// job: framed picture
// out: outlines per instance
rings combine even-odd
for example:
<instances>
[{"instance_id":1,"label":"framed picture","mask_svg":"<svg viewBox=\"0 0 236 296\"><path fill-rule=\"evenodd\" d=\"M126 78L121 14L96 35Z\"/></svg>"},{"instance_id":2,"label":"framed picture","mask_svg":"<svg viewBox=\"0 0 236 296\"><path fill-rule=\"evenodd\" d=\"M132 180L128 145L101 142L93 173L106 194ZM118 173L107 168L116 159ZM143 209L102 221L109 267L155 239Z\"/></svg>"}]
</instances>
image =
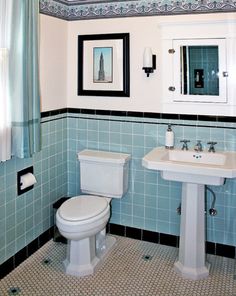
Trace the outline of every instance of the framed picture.
<instances>
[{"instance_id":1,"label":"framed picture","mask_svg":"<svg viewBox=\"0 0 236 296\"><path fill-rule=\"evenodd\" d=\"M78 35L78 95L91 96L106 96L129 97L130 93L130 76L129 53L129 33L114 33L116 34L82 35Z\"/></svg>"}]
</instances>

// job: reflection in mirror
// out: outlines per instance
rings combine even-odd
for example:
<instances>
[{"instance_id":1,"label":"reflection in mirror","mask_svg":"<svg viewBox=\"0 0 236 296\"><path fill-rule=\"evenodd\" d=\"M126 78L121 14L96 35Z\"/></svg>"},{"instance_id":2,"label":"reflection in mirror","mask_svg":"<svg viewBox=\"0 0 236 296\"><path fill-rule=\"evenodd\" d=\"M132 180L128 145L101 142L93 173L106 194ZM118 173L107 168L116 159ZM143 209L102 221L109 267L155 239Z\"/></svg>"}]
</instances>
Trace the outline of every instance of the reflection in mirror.
<instances>
[{"instance_id":1,"label":"reflection in mirror","mask_svg":"<svg viewBox=\"0 0 236 296\"><path fill-rule=\"evenodd\" d=\"M204 95L215 96L219 95L219 53L218 46L209 45L205 46L180 46L181 72L181 94L188 95Z\"/></svg>"}]
</instances>

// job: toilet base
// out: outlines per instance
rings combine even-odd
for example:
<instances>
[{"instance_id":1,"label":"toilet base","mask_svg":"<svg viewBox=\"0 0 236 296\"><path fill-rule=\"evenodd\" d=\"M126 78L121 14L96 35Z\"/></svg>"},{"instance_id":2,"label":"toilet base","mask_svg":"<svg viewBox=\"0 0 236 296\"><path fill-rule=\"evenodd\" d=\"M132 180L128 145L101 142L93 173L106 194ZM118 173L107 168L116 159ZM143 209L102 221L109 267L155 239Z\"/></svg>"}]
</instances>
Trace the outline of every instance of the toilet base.
<instances>
[{"instance_id":1,"label":"toilet base","mask_svg":"<svg viewBox=\"0 0 236 296\"><path fill-rule=\"evenodd\" d=\"M77 241L73 241L69 240L67 247L67 256L63 263L66 274L77 276L86 276L94 273L96 269L97 269L99 265L105 258L112 248L116 242L115 238L111 236L106 236L105 241L106 246L101 252L96 252L95 241L95 236L87 238Z\"/></svg>"}]
</instances>

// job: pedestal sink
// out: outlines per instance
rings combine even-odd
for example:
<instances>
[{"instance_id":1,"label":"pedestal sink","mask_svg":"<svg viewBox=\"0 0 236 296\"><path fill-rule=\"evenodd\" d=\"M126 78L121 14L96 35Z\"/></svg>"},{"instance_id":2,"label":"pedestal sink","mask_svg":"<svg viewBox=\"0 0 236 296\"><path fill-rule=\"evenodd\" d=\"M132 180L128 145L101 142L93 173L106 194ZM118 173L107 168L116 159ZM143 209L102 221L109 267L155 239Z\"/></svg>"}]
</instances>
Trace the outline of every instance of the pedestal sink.
<instances>
[{"instance_id":1,"label":"pedestal sink","mask_svg":"<svg viewBox=\"0 0 236 296\"><path fill-rule=\"evenodd\" d=\"M205 152L185 151L177 149L169 150L162 147L157 147L142 158L142 164L145 168L153 170L159 170L163 179L182 182L182 192L181 215L180 235L179 256L178 260L174 265L175 270L184 277L189 279L196 280L207 277L209 273L209 265L205 259L205 185L220 185L224 184L225 178L236 178L236 152L221 152L215 153Z\"/></svg>"}]
</instances>

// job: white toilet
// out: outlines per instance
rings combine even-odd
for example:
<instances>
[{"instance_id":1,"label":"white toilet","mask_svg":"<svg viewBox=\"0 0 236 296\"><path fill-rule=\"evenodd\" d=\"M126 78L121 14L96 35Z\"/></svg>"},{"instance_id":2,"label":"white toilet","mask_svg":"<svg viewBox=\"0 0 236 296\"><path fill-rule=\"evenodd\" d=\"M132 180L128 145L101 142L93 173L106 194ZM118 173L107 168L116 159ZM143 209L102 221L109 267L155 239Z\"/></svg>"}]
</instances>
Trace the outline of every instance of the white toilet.
<instances>
[{"instance_id":1,"label":"white toilet","mask_svg":"<svg viewBox=\"0 0 236 296\"><path fill-rule=\"evenodd\" d=\"M80 184L82 192L90 195L82 195L71 198L62 204L56 214L56 224L61 234L68 239L67 251L67 255L64 262L65 272L72 275L81 276L92 274L97 266L115 243L115 238L111 236L106 235L106 225L110 216L110 202L111 198L121 198L127 192L128 186L128 170L130 155L128 154L108 152L102 151L84 150L78 153L78 158L80 162Z\"/></svg>"}]
</instances>

